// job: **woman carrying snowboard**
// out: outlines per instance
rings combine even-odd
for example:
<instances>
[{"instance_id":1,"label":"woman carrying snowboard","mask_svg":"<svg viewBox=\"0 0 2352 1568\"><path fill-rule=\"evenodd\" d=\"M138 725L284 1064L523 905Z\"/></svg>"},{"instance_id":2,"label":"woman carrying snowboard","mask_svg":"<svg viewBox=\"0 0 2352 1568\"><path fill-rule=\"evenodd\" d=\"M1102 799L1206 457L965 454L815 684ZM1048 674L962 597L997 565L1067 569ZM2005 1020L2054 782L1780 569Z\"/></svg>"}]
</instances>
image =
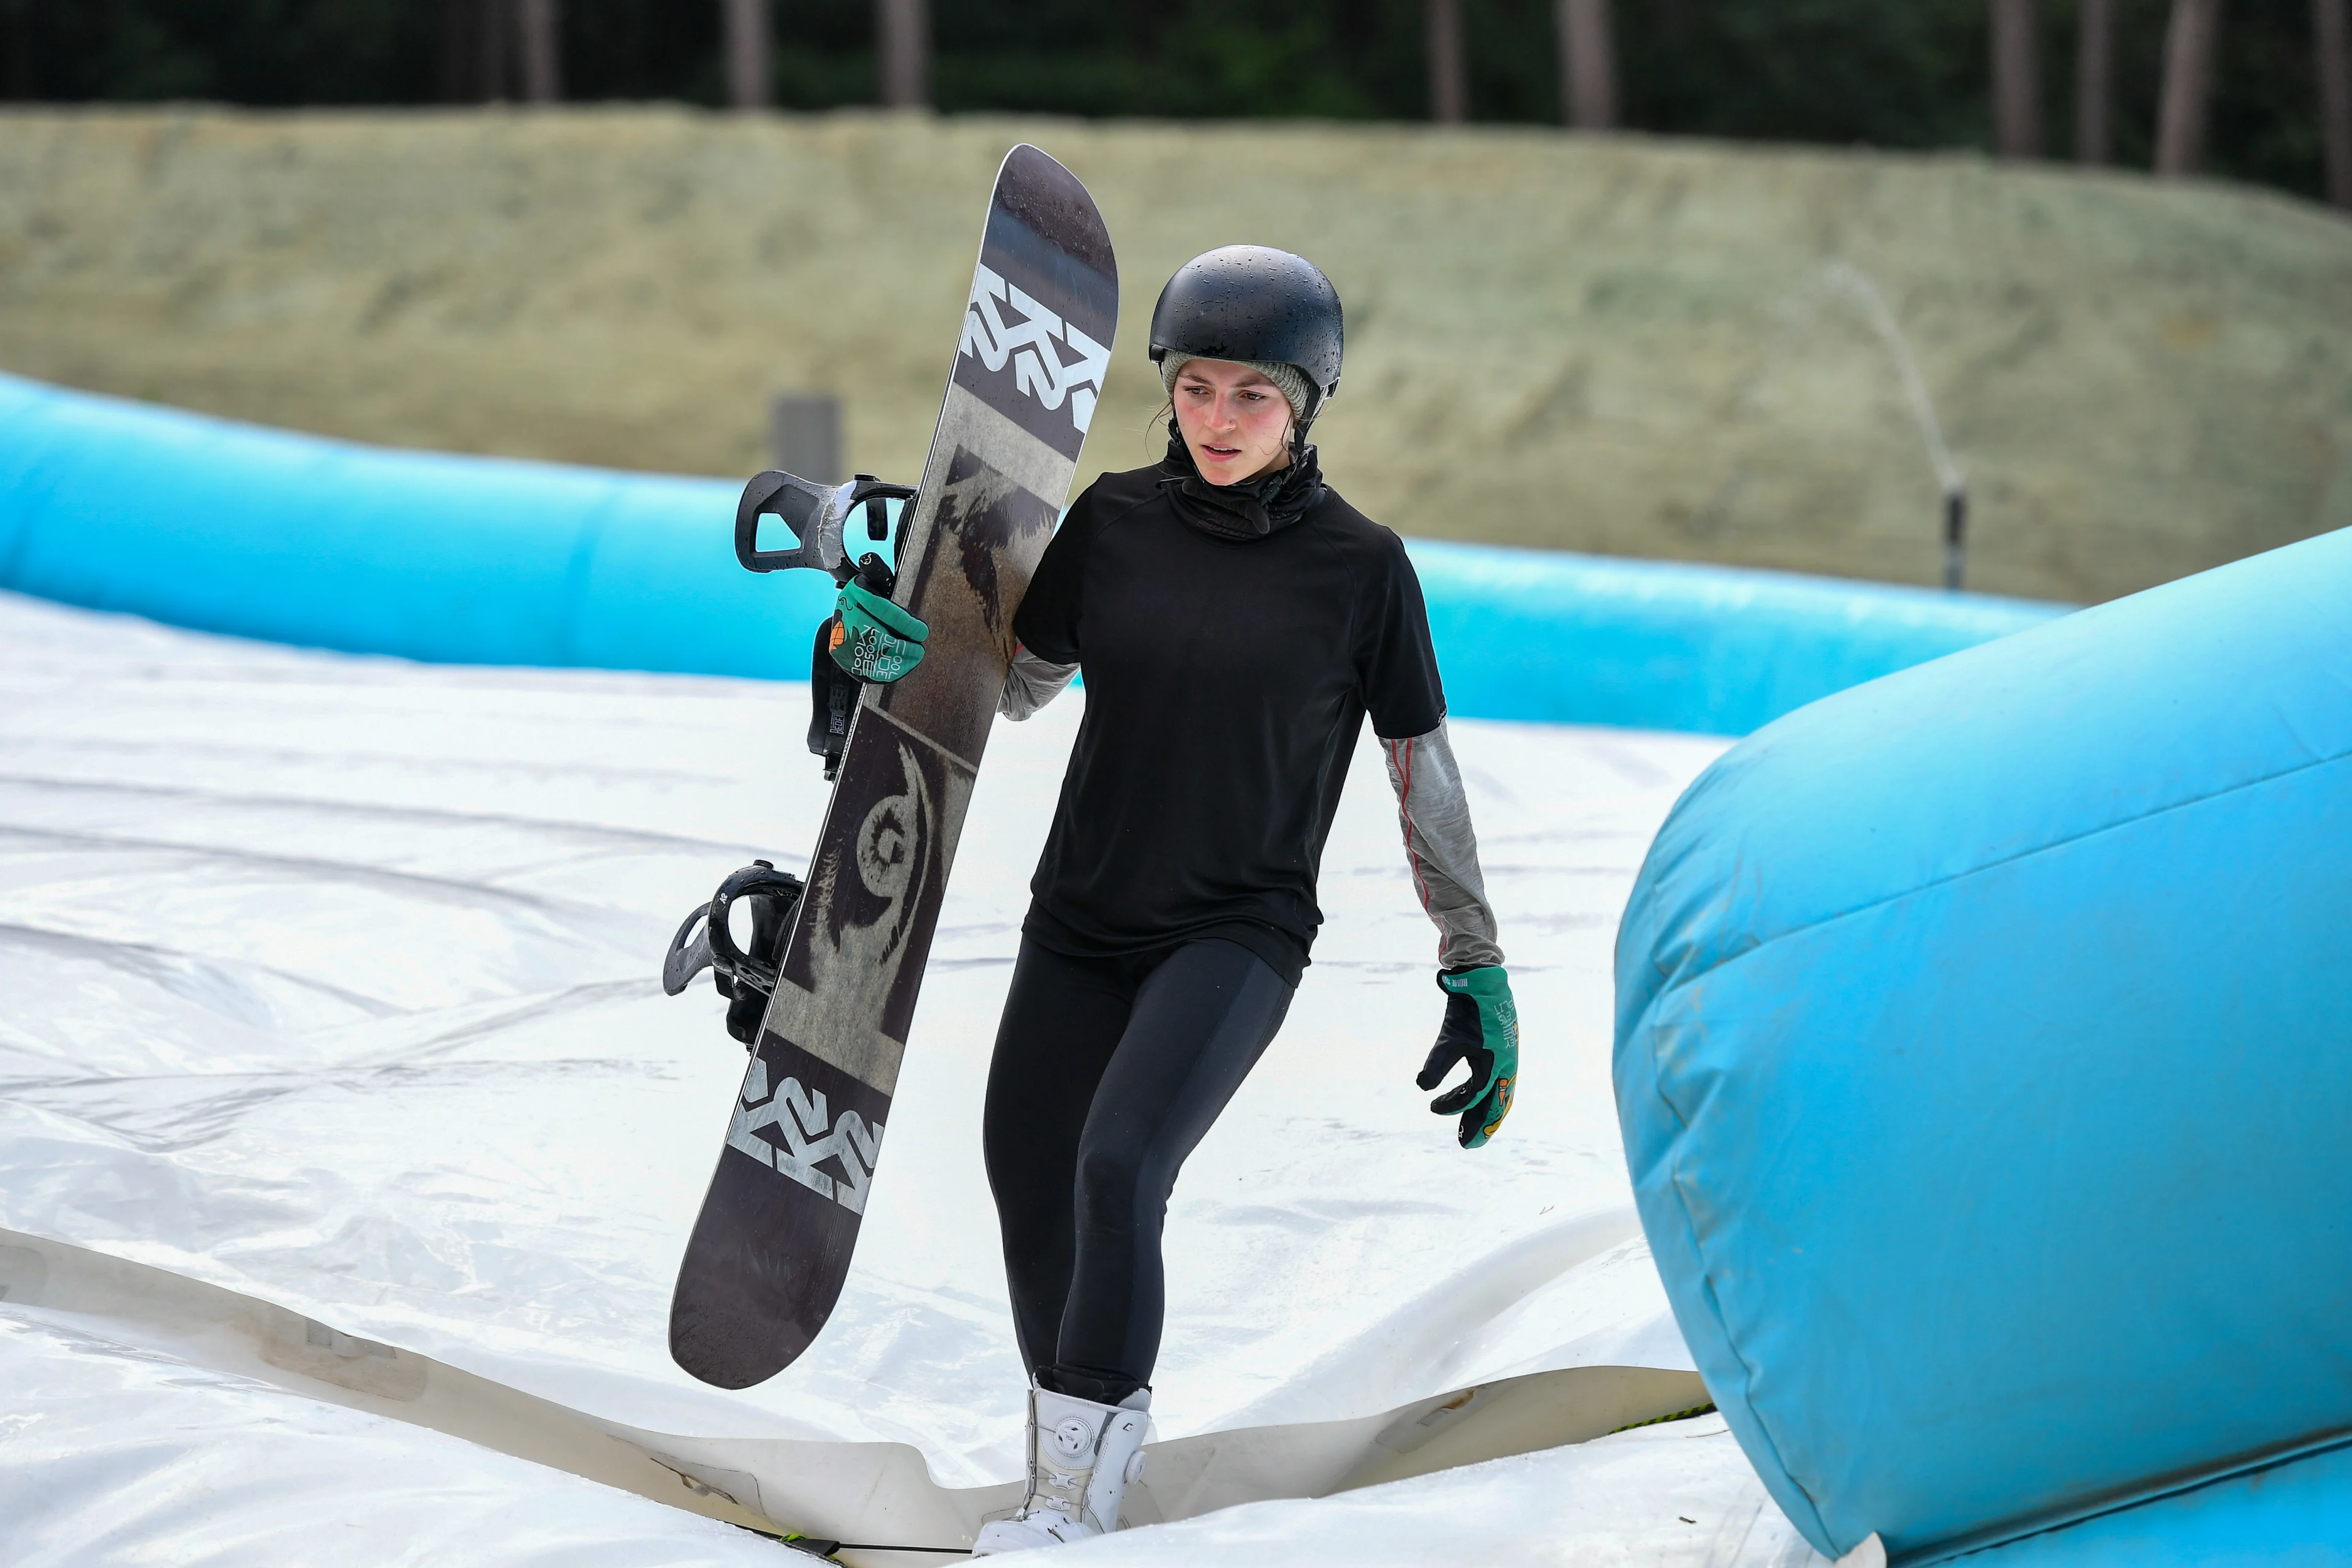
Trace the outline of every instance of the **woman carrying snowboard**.
<instances>
[{"instance_id":1,"label":"woman carrying snowboard","mask_svg":"<svg viewBox=\"0 0 2352 1568\"><path fill-rule=\"evenodd\" d=\"M1457 1117L1463 1147L1483 1145L1507 1113L1517 1074L1517 1022L1457 767L1419 584L1400 541L1326 487L1307 432L1340 380L1342 308L1328 278L1302 258L1261 247L1226 247L1187 262L1161 291L1149 344L1173 407L1168 455L1155 467L1099 478L1067 510L1012 623L1020 645L999 709L1024 720L1085 669L1087 707L1043 856L991 1068L982 1126L987 1169L1000 1217L1018 1343L1030 1375L1029 1491L1013 1516L983 1526L975 1555L1072 1542L1116 1530L1124 1489L1138 1477L1164 1309L1160 1227L1177 1173L1279 1029L1320 922L1316 875L1361 722L1369 717L1385 752L1416 890L1438 931L1444 1025L1417 1082L1433 1089L1459 1062L1471 1072L1431 1109ZM853 586L841 598L844 643L919 655L920 626Z\"/></svg>"}]
</instances>

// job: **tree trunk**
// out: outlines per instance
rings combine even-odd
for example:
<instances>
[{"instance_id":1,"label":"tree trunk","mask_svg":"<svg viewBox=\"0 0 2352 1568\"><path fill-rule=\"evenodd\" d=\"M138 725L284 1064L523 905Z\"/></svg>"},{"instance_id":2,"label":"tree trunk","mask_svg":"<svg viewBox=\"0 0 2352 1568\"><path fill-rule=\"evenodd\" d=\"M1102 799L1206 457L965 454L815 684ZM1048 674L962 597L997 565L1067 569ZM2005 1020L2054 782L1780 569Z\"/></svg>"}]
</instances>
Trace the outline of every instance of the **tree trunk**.
<instances>
[{"instance_id":1,"label":"tree trunk","mask_svg":"<svg viewBox=\"0 0 2352 1568\"><path fill-rule=\"evenodd\" d=\"M2115 16L2113 0L2081 0L2076 65L2074 153L2079 163L2102 166L2110 161Z\"/></svg>"},{"instance_id":2,"label":"tree trunk","mask_svg":"<svg viewBox=\"0 0 2352 1568\"><path fill-rule=\"evenodd\" d=\"M929 74L930 42L928 0L876 0L883 102L890 108L920 108L930 102Z\"/></svg>"},{"instance_id":3,"label":"tree trunk","mask_svg":"<svg viewBox=\"0 0 2352 1568\"><path fill-rule=\"evenodd\" d=\"M2314 37L2327 199L2338 206L2352 209L2352 20L2348 20L2347 0L2314 0Z\"/></svg>"},{"instance_id":4,"label":"tree trunk","mask_svg":"<svg viewBox=\"0 0 2352 1568\"><path fill-rule=\"evenodd\" d=\"M513 58L516 26L515 7L518 0L484 0L480 63L478 70L482 100L492 102L507 102L512 92Z\"/></svg>"},{"instance_id":5,"label":"tree trunk","mask_svg":"<svg viewBox=\"0 0 2352 1568\"><path fill-rule=\"evenodd\" d=\"M5 98L17 101L31 100L35 95L35 73L30 38L30 22L27 9L20 5L11 13Z\"/></svg>"},{"instance_id":6,"label":"tree trunk","mask_svg":"<svg viewBox=\"0 0 2352 1568\"><path fill-rule=\"evenodd\" d=\"M1996 149L2001 158L2018 160L2039 157L2042 142L2036 41L2037 19L2034 0L1990 0L1991 66Z\"/></svg>"},{"instance_id":7,"label":"tree trunk","mask_svg":"<svg viewBox=\"0 0 2352 1568\"><path fill-rule=\"evenodd\" d=\"M458 103L473 100L477 95L473 89L473 68L478 51L475 36L477 0L442 0L438 77L439 97L443 102Z\"/></svg>"},{"instance_id":8,"label":"tree trunk","mask_svg":"<svg viewBox=\"0 0 2352 1568\"><path fill-rule=\"evenodd\" d=\"M500 100L509 92L510 48L517 23L512 0L445 0L442 7L441 98L447 102L481 102Z\"/></svg>"},{"instance_id":9,"label":"tree trunk","mask_svg":"<svg viewBox=\"0 0 2352 1568\"><path fill-rule=\"evenodd\" d=\"M561 63L561 21L560 0L517 0L516 16L523 97L531 103L544 104L557 102L562 96Z\"/></svg>"},{"instance_id":10,"label":"tree trunk","mask_svg":"<svg viewBox=\"0 0 2352 1568\"><path fill-rule=\"evenodd\" d=\"M770 0L723 0L722 16L726 78L730 107L738 112L754 112L770 107L773 99L772 44L770 25Z\"/></svg>"},{"instance_id":11,"label":"tree trunk","mask_svg":"<svg viewBox=\"0 0 2352 1568\"><path fill-rule=\"evenodd\" d=\"M2222 0L2173 0L2167 37L2155 172L2165 177L2178 177L2194 174L2202 163Z\"/></svg>"},{"instance_id":12,"label":"tree trunk","mask_svg":"<svg viewBox=\"0 0 2352 1568\"><path fill-rule=\"evenodd\" d=\"M1555 0L1555 23L1559 51L1563 100L1569 123L1581 130L1609 131L1617 124L1617 80L1608 0Z\"/></svg>"},{"instance_id":13,"label":"tree trunk","mask_svg":"<svg viewBox=\"0 0 2352 1568\"><path fill-rule=\"evenodd\" d=\"M1426 0L1430 109L1432 120L1442 124L1459 124L1466 121L1468 110L1467 66L1460 0Z\"/></svg>"}]
</instances>

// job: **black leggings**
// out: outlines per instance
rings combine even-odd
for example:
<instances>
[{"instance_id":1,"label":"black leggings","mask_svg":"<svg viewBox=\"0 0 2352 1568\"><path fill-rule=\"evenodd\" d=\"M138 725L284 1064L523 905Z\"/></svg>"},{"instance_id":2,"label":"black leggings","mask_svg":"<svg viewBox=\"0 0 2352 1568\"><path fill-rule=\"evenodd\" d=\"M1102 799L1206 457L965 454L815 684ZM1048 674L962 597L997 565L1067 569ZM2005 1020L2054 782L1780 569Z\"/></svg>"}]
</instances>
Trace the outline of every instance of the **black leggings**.
<instances>
[{"instance_id":1,"label":"black leggings","mask_svg":"<svg viewBox=\"0 0 2352 1568\"><path fill-rule=\"evenodd\" d=\"M1049 1389L1114 1405L1150 1380L1165 1313L1160 1238L1166 1205L1179 1171L1281 1026L1293 987L1255 953L1233 942L1208 938L1139 958L1084 959L1056 953L1024 938L991 1065L983 1124L985 1163L1000 1218L1018 1342L1025 1364Z\"/></svg>"}]
</instances>

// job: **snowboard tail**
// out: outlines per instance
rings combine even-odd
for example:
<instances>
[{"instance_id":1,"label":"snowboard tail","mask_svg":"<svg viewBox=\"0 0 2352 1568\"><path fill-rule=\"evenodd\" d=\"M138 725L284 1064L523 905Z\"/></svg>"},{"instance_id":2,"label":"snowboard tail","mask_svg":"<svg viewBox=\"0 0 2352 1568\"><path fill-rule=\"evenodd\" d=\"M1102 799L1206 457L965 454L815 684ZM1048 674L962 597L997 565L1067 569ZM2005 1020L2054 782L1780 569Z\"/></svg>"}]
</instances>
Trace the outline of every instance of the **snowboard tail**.
<instances>
[{"instance_id":1,"label":"snowboard tail","mask_svg":"<svg viewBox=\"0 0 2352 1568\"><path fill-rule=\"evenodd\" d=\"M930 626L923 664L898 683L863 689L778 980L672 1298L672 1357L694 1376L726 1388L750 1387L791 1364L816 1337L840 1295L855 1246L958 839L1014 644L1010 622L1058 517L1106 375L1117 314L1116 270L1107 231L1082 184L1040 150L1022 144L1001 166L944 402L917 497L902 520L895 600Z\"/></svg>"},{"instance_id":2,"label":"snowboard tail","mask_svg":"<svg viewBox=\"0 0 2352 1568\"><path fill-rule=\"evenodd\" d=\"M752 1180L715 1179L688 1244L688 1264L673 1301L670 1337L674 1360L703 1380L730 1389L751 1386L797 1359L826 1320L839 1295L856 1241L889 1097L772 1034L754 1056L730 1126L720 1170L742 1161ZM760 1179L759 1173L772 1171L782 1181Z\"/></svg>"}]
</instances>

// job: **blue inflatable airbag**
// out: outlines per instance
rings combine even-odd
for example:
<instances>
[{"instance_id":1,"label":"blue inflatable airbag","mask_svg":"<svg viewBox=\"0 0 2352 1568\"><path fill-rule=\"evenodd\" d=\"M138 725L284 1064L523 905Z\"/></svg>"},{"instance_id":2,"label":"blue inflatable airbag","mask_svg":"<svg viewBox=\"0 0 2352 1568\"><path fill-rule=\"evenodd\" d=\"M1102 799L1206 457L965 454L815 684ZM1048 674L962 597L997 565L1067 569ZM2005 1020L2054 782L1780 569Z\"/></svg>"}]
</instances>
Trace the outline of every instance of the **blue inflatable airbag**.
<instances>
[{"instance_id":1,"label":"blue inflatable airbag","mask_svg":"<svg viewBox=\"0 0 2352 1568\"><path fill-rule=\"evenodd\" d=\"M2352 1561L2352 1447L2347 1445L2242 1473L1991 1549L1969 1559L1968 1568L2339 1568Z\"/></svg>"},{"instance_id":2,"label":"blue inflatable airbag","mask_svg":"<svg viewBox=\"0 0 2352 1568\"><path fill-rule=\"evenodd\" d=\"M814 573L751 575L735 564L730 538L739 483L381 448L283 432L0 376L0 587L203 629L326 647L449 662L562 665L804 679L814 626L830 608L833 590ZM1413 544L1454 714L1739 733L1829 691L2046 620L2065 606L1775 574L1418 541Z\"/></svg>"},{"instance_id":3,"label":"blue inflatable airbag","mask_svg":"<svg viewBox=\"0 0 2352 1568\"><path fill-rule=\"evenodd\" d=\"M730 538L739 482L373 447L51 388L0 375L0 586L88 607L124 611L185 626L302 645L445 662L601 667L806 679L812 634L835 595L820 574L751 574L735 563Z\"/></svg>"},{"instance_id":4,"label":"blue inflatable airbag","mask_svg":"<svg viewBox=\"0 0 2352 1568\"><path fill-rule=\"evenodd\" d=\"M1818 1550L1837 1556L1877 1531L1898 1557L1935 1558L2352 1436L2352 531L2206 573L1846 691L1769 725L1725 755L1685 795L1654 841L1618 943L1617 1100L1642 1216L1678 1321L1717 1402L1774 1496Z\"/></svg>"}]
</instances>

